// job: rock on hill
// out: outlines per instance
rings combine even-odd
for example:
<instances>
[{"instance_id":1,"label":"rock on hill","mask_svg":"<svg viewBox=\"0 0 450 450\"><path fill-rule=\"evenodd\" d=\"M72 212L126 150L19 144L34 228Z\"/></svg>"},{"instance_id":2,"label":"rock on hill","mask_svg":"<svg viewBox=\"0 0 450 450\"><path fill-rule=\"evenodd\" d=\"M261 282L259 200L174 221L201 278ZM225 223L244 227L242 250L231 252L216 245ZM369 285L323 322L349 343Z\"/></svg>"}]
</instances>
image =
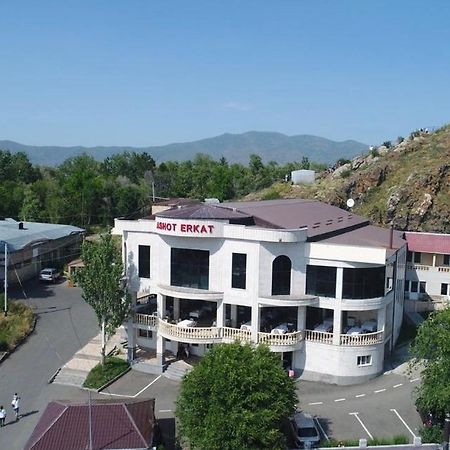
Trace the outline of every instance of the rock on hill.
<instances>
[{"instance_id":1,"label":"rock on hill","mask_svg":"<svg viewBox=\"0 0 450 450\"><path fill-rule=\"evenodd\" d=\"M316 136L306 135L288 136L280 133L251 131L246 133L238 134L227 133L222 135L192 142L176 143L162 146L142 147L86 147L30 146L11 141L0 140L0 149L9 150L13 152L23 151L27 153L31 161L36 164L55 165L62 163L65 159L85 153L89 154L98 160L102 160L109 156L125 151L147 152L159 163L170 160L192 160L197 153L204 153L215 159L225 156L231 162L248 163L250 154L255 153L260 155L264 161L274 160L280 164L295 161L301 161L304 156L315 162L331 163L342 157L350 158L367 150L368 145L352 140L338 142Z\"/></svg>"},{"instance_id":2,"label":"rock on hill","mask_svg":"<svg viewBox=\"0 0 450 450\"><path fill-rule=\"evenodd\" d=\"M373 222L384 226L393 224L397 229L415 231L430 231L450 233L450 124L432 133L413 132L408 139L389 148L383 146L373 149L369 154L355 158L349 162L319 175L315 184L308 186L292 186L287 183L277 183L270 188L249 197L253 198L301 197L318 199L346 209L346 199L351 198L355 200L354 212L370 218Z\"/></svg>"}]
</instances>

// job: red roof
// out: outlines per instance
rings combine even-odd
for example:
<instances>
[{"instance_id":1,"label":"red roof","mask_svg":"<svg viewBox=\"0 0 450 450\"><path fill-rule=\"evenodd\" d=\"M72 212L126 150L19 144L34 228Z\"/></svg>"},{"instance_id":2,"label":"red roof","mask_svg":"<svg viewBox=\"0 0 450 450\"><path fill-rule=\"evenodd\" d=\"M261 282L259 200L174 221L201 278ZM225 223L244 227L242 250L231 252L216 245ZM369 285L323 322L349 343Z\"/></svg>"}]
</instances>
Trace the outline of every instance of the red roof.
<instances>
[{"instance_id":1,"label":"red roof","mask_svg":"<svg viewBox=\"0 0 450 450\"><path fill-rule=\"evenodd\" d=\"M427 253L450 254L450 234L424 233L406 232L405 234L409 251L413 251Z\"/></svg>"},{"instance_id":2,"label":"red roof","mask_svg":"<svg viewBox=\"0 0 450 450\"><path fill-rule=\"evenodd\" d=\"M155 423L154 414L154 399L120 402L108 400L103 401L99 400L91 402L91 416L93 449L146 449L151 446L153 439L153 432ZM62 401L55 401L49 403L26 445L24 450L84 450L89 448L89 405Z\"/></svg>"}]
</instances>

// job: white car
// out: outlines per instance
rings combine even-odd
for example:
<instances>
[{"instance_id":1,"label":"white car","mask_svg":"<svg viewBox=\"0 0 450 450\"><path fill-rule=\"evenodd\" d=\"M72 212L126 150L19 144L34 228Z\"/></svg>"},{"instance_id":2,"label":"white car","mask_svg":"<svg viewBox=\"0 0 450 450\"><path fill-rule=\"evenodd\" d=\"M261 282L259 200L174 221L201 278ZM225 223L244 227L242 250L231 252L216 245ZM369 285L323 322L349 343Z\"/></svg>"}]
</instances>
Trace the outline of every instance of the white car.
<instances>
[{"instance_id":1,"label":"white car","mask_svg":"<svg viewBox=\"0 0 450 450\"><path fill-rule=\"evenodd\" d=\"M306 448L317 447L320 442L320 435L318 430L314 419L312 415L307 413L296 411L290 420L294 430L296 445L300 448Z\"/></svg>"},{"instance_id":2,"label":"white car","mask_svg":"<svg viewBox=\"0 0 450 450\"><path fill-rule=\"evenodd\" d=\"M359 335L364 333L364 331L361 327L355 326L354 326L347 330L346 334L349 335Z\"/></svg>"},{"instance_id":3,"label":"white car","mask_svg":"<svg viewBox=\"0 0 450 450\"><path fill-rule=\"evenodd\" d=\"M39 278L40 281L48 282L52 282L55 283L58 279L60 276L60 272L55 268L45 268L40 271Z\"/></svg>"}]
</instances>

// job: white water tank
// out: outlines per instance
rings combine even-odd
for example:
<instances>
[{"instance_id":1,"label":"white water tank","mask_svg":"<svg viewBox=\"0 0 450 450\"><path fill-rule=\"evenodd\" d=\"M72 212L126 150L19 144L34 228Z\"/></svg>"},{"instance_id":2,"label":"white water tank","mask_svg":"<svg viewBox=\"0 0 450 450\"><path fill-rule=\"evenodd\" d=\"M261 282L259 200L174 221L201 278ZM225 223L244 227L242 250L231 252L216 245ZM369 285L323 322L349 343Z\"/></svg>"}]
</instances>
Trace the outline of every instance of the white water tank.
<instances>
[{"instance_id":1,"label":"white water tank","mask_svg":"<svg viewBox=\"0 0 450 450\"><path fill-rule=\"evenodd\" d=\"M293 171L291 173L291 179L293 184L311 184L315 182L315 171L313 170L309 170L301 169L303 170L299 170Z\"/></svg>"}]
</instances>

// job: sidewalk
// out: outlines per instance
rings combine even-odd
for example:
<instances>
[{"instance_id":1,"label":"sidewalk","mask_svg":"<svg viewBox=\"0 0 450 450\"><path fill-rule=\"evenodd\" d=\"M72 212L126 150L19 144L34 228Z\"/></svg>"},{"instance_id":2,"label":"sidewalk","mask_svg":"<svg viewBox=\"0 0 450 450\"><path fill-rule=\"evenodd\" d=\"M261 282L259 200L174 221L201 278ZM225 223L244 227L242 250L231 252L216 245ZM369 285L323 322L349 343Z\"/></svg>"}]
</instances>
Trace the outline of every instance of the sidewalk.
<instances>
[{"instance_id":1,"label":"sidewalk","mask_svg":"<svg viewBox=\"0 0 450 450\"><path fill-rule=\"evenodd\" d=\"M95 337L75 354L72 359L63 365L52 383L81 387L91 369L101 361L101 333L100 333ZM120 348L121 336L119 331L107 341L106 348L106 355L115 348L114 347Z\"/></svg>"}]
</instances>

